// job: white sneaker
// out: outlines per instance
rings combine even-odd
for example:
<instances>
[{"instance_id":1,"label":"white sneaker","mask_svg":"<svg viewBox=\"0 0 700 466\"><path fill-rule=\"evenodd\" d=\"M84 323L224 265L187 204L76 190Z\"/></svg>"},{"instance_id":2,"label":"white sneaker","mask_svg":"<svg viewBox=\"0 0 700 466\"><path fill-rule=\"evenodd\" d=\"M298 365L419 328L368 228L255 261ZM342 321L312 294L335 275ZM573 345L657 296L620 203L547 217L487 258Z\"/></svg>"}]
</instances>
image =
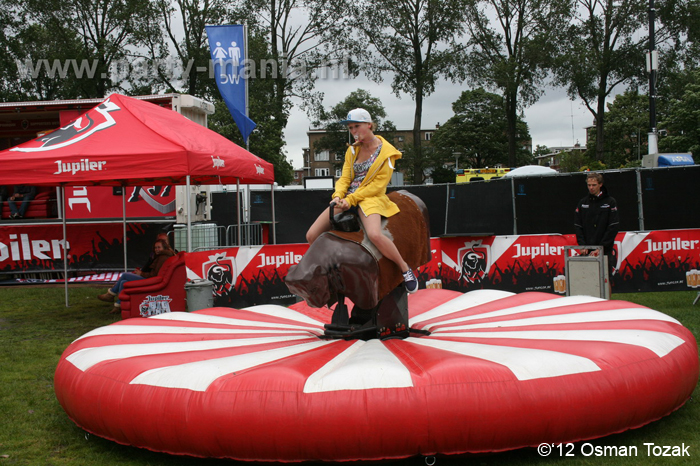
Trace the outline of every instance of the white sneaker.
<instances>
[{"instance_id":1,"label":"white sneaker","mask_svg":"<svg viewBox=\"0 0 700 466\"><path fill-rule=\"evenodd\" d=\"M403 273L404 282L406 289L408 293L414 293L418 290L419 286L418 280L416 278L411 269L410 269Z\"/></svg>"}]
</instances>

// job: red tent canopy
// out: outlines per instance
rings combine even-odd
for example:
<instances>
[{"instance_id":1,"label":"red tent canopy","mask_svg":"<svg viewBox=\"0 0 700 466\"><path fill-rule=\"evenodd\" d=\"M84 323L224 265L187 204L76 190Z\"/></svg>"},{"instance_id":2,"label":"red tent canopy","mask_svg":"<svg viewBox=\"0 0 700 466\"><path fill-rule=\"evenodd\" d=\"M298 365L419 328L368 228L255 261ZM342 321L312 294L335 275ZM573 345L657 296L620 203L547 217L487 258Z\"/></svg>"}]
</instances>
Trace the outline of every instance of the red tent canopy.
<instances>
[{"instance_id":1,"label":"red tent canopy","mask_svg":"<svg viewBox=\"0 0 700 466\"><path fill-rule=\"evenodd\" d=\"M274 180L273 166L218 134L171 110L143 101L117 94L113 94L100 104L68 125L41 137L0 152L0 184L7 185L138 185L185 184L188 174L192 184L272 184Z\"/></svg>"}]
</instances>

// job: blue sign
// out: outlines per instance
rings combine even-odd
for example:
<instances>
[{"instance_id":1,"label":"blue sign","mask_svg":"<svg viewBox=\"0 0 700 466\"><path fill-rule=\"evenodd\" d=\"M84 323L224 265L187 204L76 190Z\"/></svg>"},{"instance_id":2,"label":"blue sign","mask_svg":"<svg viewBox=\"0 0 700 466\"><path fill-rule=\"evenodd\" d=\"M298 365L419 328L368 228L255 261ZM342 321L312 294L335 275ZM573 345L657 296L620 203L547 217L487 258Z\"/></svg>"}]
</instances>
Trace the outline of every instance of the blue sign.
<instances>
[{"instance_id":1,"label":"blue sign","mask_svg":"<svg viewBox=\"0 0 700 466\"><path fill-rule=\"evenodd\" d=\"M246 89L247 83L245 75L245 30L243 25L227 25L225 26L206 26L211 57L214 64L214 73L219 91L229 110L245 141L257 125L246 115Z\"/></svg>"}]
</instances>

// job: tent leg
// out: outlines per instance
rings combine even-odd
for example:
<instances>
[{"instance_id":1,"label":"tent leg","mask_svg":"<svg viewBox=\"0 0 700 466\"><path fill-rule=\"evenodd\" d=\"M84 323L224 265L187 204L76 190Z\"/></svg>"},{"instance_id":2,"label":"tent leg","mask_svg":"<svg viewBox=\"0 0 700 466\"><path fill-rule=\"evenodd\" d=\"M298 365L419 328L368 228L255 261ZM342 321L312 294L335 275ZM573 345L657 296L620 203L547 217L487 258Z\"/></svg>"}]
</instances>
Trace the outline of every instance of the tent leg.
<instances>
[{"instance_id":1,"label":"tent leg","mask_svg":"<svg viewBox=\"0 0 700 466\"><path fill-rule=\"evenodd\" d=\"M237 246L241 246L241 227L240 204L240 181L237 177L237 183L236 181L237 189L236 201L237 221Z\"/></svg>"},{"instance_id":2,"label":"tent leg","mask_svg":"<svg viewBox=\"0 0 700 466\"><path fill-rule=\"evenodd\" d=\"M190 195L191 197L190 180L190 175L186 175L186 193L187 225L187 252L190 253L192 252L191 225L191 202Z\"/></svg>"},{"instance_id":3,"label":"tent leg","mask_svg":"<svg viewBox=\"0 0 700 466\"><path fill-rule=\"evenodd\" d=\"M275 190L274 188L274 184L275 183L271 184L271 203L272 217L271 215L272 221L272 244L277 244L276 241L276 229L275 206L275 199L274 194Z\"/></svg>"},{"instance_id":4,"label":"tent leg","mask_svg":"<svg viewBox=\"0 0 700 466\"><path fill-rule=\"evenodd\" d=\"M66 215L65 209L62 206L61 211L62 219L63 241L63 248L64 270L64 283L65 305L67 307L69 307L68 280L68 259L67 238ZM65 186L61 186L61 194L60 205L65 207Z\"/></svg>"},{"instance_id":5,"label":"tent leg","mask_svg":"<svg viewBox=\"0 0 700 466\"><path fill-rule=\"evenodd\" d=\"M123 244L124 266L124 272L127 272L127 240L126 217L126 192L127 186L122 186L122 208L123 230Z\"/></svg>"}]
</instances>

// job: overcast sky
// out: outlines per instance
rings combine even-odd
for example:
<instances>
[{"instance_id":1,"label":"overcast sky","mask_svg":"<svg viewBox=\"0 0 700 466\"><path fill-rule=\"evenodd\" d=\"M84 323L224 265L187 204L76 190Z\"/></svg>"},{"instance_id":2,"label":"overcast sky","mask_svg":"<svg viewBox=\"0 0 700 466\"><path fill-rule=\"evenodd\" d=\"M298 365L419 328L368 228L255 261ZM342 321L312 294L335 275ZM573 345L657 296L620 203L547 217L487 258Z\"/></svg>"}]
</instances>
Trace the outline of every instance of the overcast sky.
<instances>
[{"instance_id":1,"label":"overcast sky","mask_svg":"<svg viewBox=\"0 0 700 466\"><path fill-rule=\"evenodd\" d=\"M593 117L580 101L570 101L563 89L546 88L546 93L536 104L525 110L525 116L533 141L533 149L538 145L545 145L549 147L571 146L578 142L585 146L585 127L592 125ZM399 100L391 93L390 78L379 84L360 78L354 79L327 79L318 81L316 89L324 93L324 107L328 109L343 100L352 92L360 88L364 89L381 100L387 112L387 119L393 121L397 128L404 131L413 128L414 101L405 94ZM442 81L438 85L435 93L424 100L422 123L423 129L435 128L436 124L444 124L453 114L451 105L467 87ZM287 157L295 168L302 168L302 149L308 146L308 137L306 133L310 126L310 118L298 108L298 101L295 101L285 133Z\"/></svg>"}]
</instances>

